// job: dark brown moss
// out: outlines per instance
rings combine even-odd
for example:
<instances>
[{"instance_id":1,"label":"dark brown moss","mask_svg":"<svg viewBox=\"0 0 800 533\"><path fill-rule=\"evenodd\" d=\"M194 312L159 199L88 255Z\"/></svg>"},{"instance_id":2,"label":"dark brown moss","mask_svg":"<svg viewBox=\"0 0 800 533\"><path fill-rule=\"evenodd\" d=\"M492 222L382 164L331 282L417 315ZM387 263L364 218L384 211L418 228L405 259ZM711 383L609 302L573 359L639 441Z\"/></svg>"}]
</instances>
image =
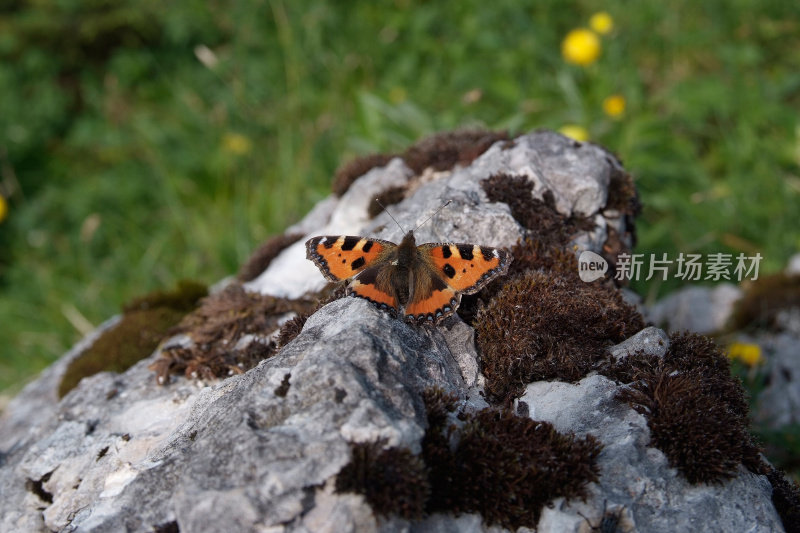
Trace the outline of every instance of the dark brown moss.
<instances>
[{"instance_id":1,"label":"dark brown moss","mask_svg":"<svg viewBox=\"0 0 800 533\"><path fill-rule=\"evenodd\" d=\"M452 169L456 164L467 165L482 154L496 142L509 139L508 132L495 132L483 130L464 130L460 131L439 133L421 140L406 150L402 156L406 163L416 174L420 174L428 168L441 171Z\"/></svg>"},{"instance_id":2,"label":"dark brown moss","mask_svg":"<svg viewBox=\"0 0 800 533\"><path fill-rule=\"evenodd\" d=\"M594 229L594 222L589 219L577 217L567 217L558 212L555 206L555 199L551 191L545 191L541 200L533 197L533 184L527 177L507 174L495 174L480 183L490 201L506 203L510 208L512 216L525 228L531 232L533 237L544 242L548 245L565 246L578 231Z\"/></svg>"},{"instance_id":3,"label":"dark brown moss","mask_svg":"<svg viewBox=\"0 0 800 533\"><path fill-rule=\"evenodd\" d=\"M314 307L315 302L309 299L289 300L247 291L238 284L233 284L221 291L204 299L198 309L187 317L174 329L173 333L188 333L197 344L210 344L223 342L229 344L234 343L246 334L258 334L263 335L275 330L279 315L291 312L300 313Z\"/></svg>"},{"instance_id":4,"label":"dark brown moss","mask_svg":"<svg viewBox=\"0 0 800 533\"><path fill-rule=\"evenodd\" d=\"M528 230L528 234L540 249L559 249L563 252L572 253L564 249L576 234L583 231L590 231L595 227L591 218L565 217L556 210L554 197L551 191L545 191L541 200L533 199L533 183L524 176L497 174L482 182L482 186L490 201L507 203L515 219ZM634 228L633 219L640 211L636 189L630 176L614 166L609 187L609 199L628 221L627 227ZM620 235L610 226L607 239L600 254L608 261L610 268L608 279L613 280L616 269L616 259L619 254L630 252L629 244L635 243L635 234Z\"/></svg>"},{"instance_id":5,"label":"dark brown moss","mask_svg":"<svg viewBox=\"0 0 800 533\"><path fill-rule=\"evenodd\" d=\"M168 522L164 523L153 526L153 533L181 533L177 521L173 521Z\"/></svg>"},{"instance_id":6,"label":"dark brown moss","mask_svg":"<svg viewBox=\"0 0 800 533\"><path fill-rule=\"evenodd\" d=\"M183 375L205 379L222 378L234 373L240 373L253 367L260 361L275 354L276 343L251 342L241 349L235 347L242 337L249 334L265 336L276 330L281 316L290 312L301 314L311 311L318 303L313 299L288 300L245 291L240 285L234 284L215 294L204 299L199 308L183 319L179 325L171 330L171 334L186 333L193 339L193 345L188 348L176 347L164 349L161 357L149 367L156 372L159 383L168 383L169 375Z\"/></svg>"},{"instance_id":7,"label":"dark brown moss","mask_svg":"<svg viewBox=\"0 0 800 533\"><path fill-rule=\"evenodd\" d=\"M508 282L520 275L530 271L549 271L562 276L578 279L578 263L575 254L561 246L550 243L546 240L528 237L518 242L510 251L514 259L506 275L496 279L481 291L473 295L464 295L457 311L462 320L474 327L479 309L487 305Z\"/></svg>"},{"instance_id":8,"label":"dark brown moss","mask_svg":"<svg viewBox=\"0 0 800 533\"><path fill-rule=\"evenodd\" d=\"M621 383L630 383L638 379L643 375L657 373L661 367L664 371L680 373L693 372L701 376L712 395L722 398L738 417L748 417L749 405L740 381L731 375L729 358L722 352L713 340L705 336L688 332L675 332L670 335L670 346L663 359L657 358L643 354L635 354L601 369L603 374Z\"/></svg>"},{"instance_id":9,"label":"dark brown moss","mask_svg":"<svg viewBox=\"0 0 800 533\"><path fill-rule=\"evenodd\" d=\"M450 415L455 412L458 398L438 387L425 390L422 395L426 410L428 426L422 442L424 460L429 469L430 484L435 487L432 491L426 508L432 512L439 510L453 510L458 501L454 496L456 490L453 477L455 466L455 459L450 446L450 439L453 433L458 428L448 422Z\"/></svg>"},{"instance_id":10,"label":"dark brown moss","mask_svg":"<svg viewBox=\"0 0 800 533\"><path fill-rule=\"evenodd\" d=\"M625 172L620 166L610 163L611 171L605 208L616 210L623 214L633 216L638 216L641 211L641 204L639 200L638 193L632 177L629 173Z\"/></svg>"},{"instance_id":11,"label":"dark brown moss","mask_svg":"<svg viewBox=\"0 0 800 533\"><path fill-rule=\"evenodd\" d=\"M239 350L231 347L226 348L214 346L205 349L176 347L164 350L159 358L148 367L155 372L158 384L168 384L171 375L183 375L188 378L195 379L212 380L226 377L230 375L242 373L254 367L262 360L272 357L278 351L274 342L263 343L255 340Z\"/></svg>"},{"instance_id":12,"label":"dark brown moss","mask_svg":"<svg viewBox=\"0 0 800 533\"><path fill-rule=\"evenodd\" d=\"M455 409L454 398L435 391L425 396L429 425L423 443L423 455L430 468L431 497L427 508L429 512L480 513L487 524L498 524L511 529L523 526L535 528L543 507L554 498L585 498L587 483L598 480L598 468L595 461L602 447L594 437L588 436L582 439L558 433L551 424L517 416L503 410L485 409L474 414L460 413L458 417L464 423L460 429L447 422L449 413ZM451 450L450 440L457 440L455 448Z\"/></svg>"},{"instance_id":13,"label":"dark brown moss","mask_svg":"<svg viewBox=\"0 0 800 533\"><path fill-rule=\"evenodd\" d=\"M749 403L744 389L739 379L732 376L730 368L730 360L711 338L694 333L686 332L675 332L670 335L670 347L664 359L666 364L672 369L680 371L696 371L701 375L710 395L723 399L727 406L739 417L746 421L749 411Z\"/></svg>"},{"instance_id":14,"label":"dark brown moss","mask_svg":"<svg viewBox=\"0 0 800 533\"><path fill-rule=\"evenodd\" d=\"M718 482L735 476L738 466L742 460L742 441L746 436L737 418L720 400L705 393L702 378L695 372L676 374L663 370L642 375L632 388L625 390L619 398L626 401L647 418L651 437L651 444L664 452L672 466L678 468L687 480L693 483Z\"/></svg>"},{"instance_id":15,"label":"dark brown moss","mask_svg":"<svg viewBox=\"0 0 800 533\"><path fill-rule=\"evenodd\" d=\"M287 373L284 376L280 385L274 389L274 394L279 397L285 397L289 391L291 374Z\"/></svg>"},{"instance_id":16,"label":"dark brown moss","mask_svg":"<svg viewBox=\"0 0 800 533\"><path fill-rule=\"evenodd\" d=\"M296 233L284 234L274 236L265 242L255 251L244 265L240 269L237 275L238 280L244 282L250 281L254 279L264 272L275 257L286 248L301 239L305 235Z\"/></svg>"},{"instance_id":17,"label":"dark brown moss","mask_svg":"<svg viewBox=\"0 0 800 533\"><path fill-rule=\"evenodd\" d=\"M449 393L438 387L432 387L424 391L422 395L426 410L428 423L430 427L436 427L443 430L443 425L447 419L448 415L456 410L458 398L455 394Z\"/></svg>"},{"instance_id":18,"label":"dark brown moss","mask_svg":"<svg viewBox=\"0 0 800 533\"><path fill-rule=\"evenodd\" d=\"M773 468L766 474L773 488L772 497L773 503L782 521L784 527L787 533L796 533L800 532L800 486L795 482L789 480L784 472Z\"/></svg>"},{"instance_id":19,"label":"dark brown moss","mask_svg":"<svg viewBox=\"0 0 800 533\"><path fill-rule=\"evenodd\" d=\"M351 444L352 460L339 473L336 480L336 491L342 493L351 492L364 495L367 501L375 513L383 516L396 515L409 519L418 519L422 517L430 491L426 467L421 458L413 454L408 449L392 448L384 448L383 443Z\"/></svg>"},{"instance_id":20,"label":"dark brown moss","mask_svg":"<svg viewBox=\"0 0 800 533\"><path fill-rule=\"evenodd\" d=\"M102 371L123 372L142 359L151 355L172 328L190 311L197 305L198 300L207 293L205 286L194 282L182 281L174 291L156 291L132 301L123 307L124 313L118 324L107 330L88 348L69 364L60 382L58 391L59 397L63 397L76 386L82 378L93 375Z\"/></svg>"},{"instance_id":21,"label":"dark brown moss","mask_svg":"<svg viewBox=\"0 0 800 533\"><path fill-rule=\"evenodd\" d=\"M538 271L529 271L510 280L488 304L480 310L475 321L476 342L481 354L482 371L486 377L486 392L489 399L508 405L520 393L528 382L539 380L551 380L578 381L605 360L607 347L620 342L644 327L644 321L634 307L625 303L617 290L600 284L584 283L576 277Z\"/></svg>"},{"instance_id":22,"label":"dark brown moss","mask_svg":"<svg viewBox=\"0 0 800 533\"><path fill-rule=\"evenodd\" d=\"M379 194L376 201L370 203L368 209L369 218L371 219L378 215L382 212L384 207L401 202L405 197L407 191L407 187L399 186L390 187Z\"/></svg>"},{"instance_id":23,"label":"dark brown moss","mask_svg":"<svg viewBox=\"0 0 800 533\"><path fill-rule=\"evenodd\" d=\"M305 313L297 315L283 324L277 337L277 346L282 347L290 342L301 332L304 325L310 314Z\"/></svg>"},{"instance_id":24,"label":"dark brown moss","mask_svg":"<svg viewBox=\"0 0 800 533\"><path fill-rule=\"evenodd\" d=\"M516 244L512 249L514 260L509 268L508 276L513 277L532 271L546 271L560 276L578 278L578 262L574 253L562 247L548 244L544 240L528 237Z\"/></svg>"},{"instance_id":25,"label":"dark brown moss","mask_svg":"<svg viewBox=\"0 0 800 533\"><path fill-rule=\"evenodd\" d=\"M603 370L605 375L630 385L620 393L619 399L628 403L647 418L651 434L651 444L664 452L672 466L676 468L692 483L709 483L718 482L735 476L739 464L743 464L753 472L766 473L765 466L760 457L760 449L748 431L748 402L740 382L730 374L729 360L709 338L691 333L677 333L670 336L670 348L662 360L641 354L635 354Z\"/></svg>"},{"instance_id":26,"label":"dark brown moss","mask_svg":"<svg viewBox=\"0 0 800 533\"><path fill-rule=\"evenodd\" d=\"M341 166L336 172L332 186L333 193L338 196L342 196L350 187L355 180L362 176L375 167L381 167L387 164L396 156L392 154L373 154L354 159Z\"/></svg>"},{"instance_id":27,"label":"dark brown moss","mask_svg":"<svg viewBox=\"0 0 800 533\"><path fill-rule=\"evenodd\" d=\"M780 325L775 321L779 312L793 308L800 308L800 275L788 275L784 273L779 273L763 277L751 283L746 289L743 297L736 303L730 325L730 329L736 331L744 329L774 329Z\"/></svg>"}]
</instances>

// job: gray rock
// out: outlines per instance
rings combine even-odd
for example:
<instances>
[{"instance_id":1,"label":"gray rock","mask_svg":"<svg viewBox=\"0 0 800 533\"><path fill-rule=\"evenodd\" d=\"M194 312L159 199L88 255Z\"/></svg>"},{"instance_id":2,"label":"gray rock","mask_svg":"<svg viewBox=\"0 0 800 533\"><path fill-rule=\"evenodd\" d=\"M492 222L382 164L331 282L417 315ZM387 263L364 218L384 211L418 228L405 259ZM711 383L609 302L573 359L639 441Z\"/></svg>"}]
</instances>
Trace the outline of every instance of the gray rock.
<instances>
[{"instance_id":1,"label":"gray rock","mask_svg":"<svg viewBox=\"0 0 800 533\"><path fill-rule=\"evenodd\" d=\"M59 402L58 389L62 378L69 364L96 340L103 333L117 324L122 317L118 315L105 321L54 363L43 371L36 381L29 384L13 399L9 403L0 415L0 451L6 452L16 446L24 445L30 441L22 437L27 434L35 435L37 429L36 424L40 422L44 423L43 415L54 413L54 406Z\"/></svg>"},{"instance_id":2,"label":"gray rock","mask_svg":"<svg viewBox=\"0 0 800 533\"><path fill-rule=\"evenodd\" d=\"M648 327L643 329L638 333L619 344L610 348L609 351L614 358L619 360L638 352L642 352L647 355L662 358L666 353L669 347L669 339L667 335L663 330L653 327Z\"/></svg>"},{"instance_id":3,"label":"gray rock","mask_svg":"<svg viewBox=\"0 0 800 533\"><path fill-rule=\"evenodd\" d=\"M558 133L543 131L516 138L510 148L506 142L497 142L468 166L438 173L426 172L415 185L412 195L389 208L402 227L402 231L385 212L370 220L367 210L378 194L387 188L407 184L411 178L411 170L397 157L386 166L373 169L357 180L340 199L330 199L290 229L307 233L307 238L318 235L362 235L399 242L405 231L415 228L449 200L450 205L434 216L432 220L414 231L418 242L472 242L490 246L510 247L520 238L521 230L504 203L488 203L480 181L500 173L528 176L534 187L532 198L540 199L547 190L553 193L558 211L567 216L574 215L594 217L597 224L595 229L575 236L576 254L588 250L600 253L606 238L606 220L601 213L605 203L612 166L618 164L612 155L595 145L576 142ZM276 257L262 275L245 285L248 290L281 297L296 298L323 288L326 282L313 264L305 259L305 239L301 239ZM625 235L624 221L615 218L613 226Z\"/></svg>"},{"instance_id":4,"label":"gray rock","mask_svg":"<svg viewBox=\"0 0 800 533\"><path fill-rule=\"evenodd\" d=\"M775 317L775 329L779 331L783 331L792 335L796 338L800 338L800 307L791 307L793 308L784 309L778 312Z\"/></svg>"},{"instance_id":5,"label":"gray rock","mask_svg":"<svg viewBox=\"0 0 800 533\"><path fill-rule=\"evenodd\" d=\"M518 406L524 403L532 419L551 422L560 432L572 432L579 436L593 434L605 446L598 459L601 472L600 483L590 485L591 496L586 502L555 500L553 507L546 507L539 524L539 531L579 532L587 530L585 516L595 525L599 524L605 501L608 510L622 511L621 531L669 532L680 531L727 532L734 531L767 532L784 530L771 500L771 486L764 476L757 476L741 468L738 477L719 485L691 485L672 468L662 452L649 446L649 431L645 418L615 399L618 387L614 382L600 375L593 375L573 384L554 382L538 382L528 385L525 394L517 401Z\"/></svg>"},{"instance_id":6,"label":"gray rock","mask_svg":"<svg viewBox=\"0 0 800 533\"><path fill-rule=\"evenodd\" d=\"M613 156L594 144L577 142L553 131L541 131L515 139L513 147L507 149L503 143L497 143L472 164L479 169L487 168L489 175L501 172L528 176L534 183L534 196L538 198L547 190L553 193L558 211L566 215L590 216L600 211L605 206Z\"/></svg>"},{"instance_id":7,"label":"gray rock","mask_svg":"<svg viewBox=\"0 0 800 533\"><path fill-rule=\"evenodd\" d=\"M207 384L182 378L160 387L148 367L157 353L120 374L102 373L86 378L61 401L54 395L65 368L94 338L77 346L11 402L0 418L0 531L147 531L174 523L183 533L199 531L325 532L416 531L422 532L503 531L484 524L480 516L437 514L414 523L395 517L376 517L361 495L335 493L335 476L350 460L350 443L381 441L419 453L426 422L420 391L434 385L456 393L467 410L486 407L472 330L453 316L437 328L412 327L381 312L365 301L347 298L329 304L307 320L302 332L279 353L243 374ZM309 234L361 234L398 241L403 233L385 212L370 221L366 211L377 191L413 180L414 188L405 200L389 208L405 229L413 229L449 199L452 203L416 230L417 242L472 242L492 246L511 246L523 233L504 203L488 203L480 181L500 172L527 176L534 184L535 198L551 189L561 213L594 216L598 227L575 240L599 253L607 226L621 233L615 213L602 214L613 157L594 145L576 143L555 133L539 132L495 145L468 166L414 177L399 158L360 177L341 199L330 198L292 229ZM690 530L781 530L764 479L745 473L720 486L691 487L668 466L662 453L649 447L645 419L613 399L617 387L605 378L593 375L578 384L532 383L516 407L537 419L552 421L560 431L597 435L606 446L600 457L602 476L586 503L557 500L543 513L538 532L587 530L579 511L596 522L603 501L622 515L624 523L643 531ZM247 289L277 296L296 297L323 287L324 279L306 258L303 240L283 251ZM640 346L658 356L660 332L647 330L611 351L621 356ZM275 392L288 375L289 389L284 396Z\"/></svg>"},{"instance_id":8,"label":"gray rock","mask_svg":"<svg viewBox=\"0 0 800 533\"><path fill-rule=\"evenodd\" d=\"M769 428L778 429L793 424L800 424L800 337L791 333L767 334L752 339L742 338L743 342L754 342L762 347L766 367L762 370L768 375L768 384L757 397L754 412L754 418L760 424Z\"/></svg>"},{"instance_id":9,"label":"gray rock","mask_svg":"<svg viewBox=\"0 0 800 533\"><path fill-rule=\"evenodd\" d=\"M708 334L720 331L724 328L731 315L735 303L742 295L741 289L729 283L722 283L712 287L690 287L679 290L670 294L651 307L648 314L653 323L671 332L687 330L702 334Z\"/></svg>"},{"instance_id":10,"label":"gray rock","mask_svg":"<svg viewBox=\"0 0 800 533\"><path fill-rule=\"evenodd\" d=\"M652 322L649 316L649 311L645 306L643 298L638 294L627 288L624 287L620 289L620 293L625 303L634 306L639 313L643 316L646 322Z\"/></svg>"},{"instance_id":11,"label":"gray rock","mask_svg":"<svg viewBox=\"0 0 800 533\"><path fill-rule=\"evenodd\" d=\"M374 516L361 497L333 494L329 482L349 460L349 442L374 442L384 438L388 446L408 447L418 452L426 421L419 391L434 384L462 394L467 388L442 332L437 328L417 329L392 318L362 300L347 298L331 303L308 320L301 334L275 357L244 374L198 390L193 383L181 380L169 387L157 387L145 360L128 370L123 378L106 372L83 380L34 430L10 447L0 478L0 498L3 503L0 530L15 531L22 523L28 530L149 531L156 525L176 521L181 531L240 531L285 526L292 530L319 531L326 518L342 516L354 531L377 530ZM40 499L24 487L38 482L51 495L52 503ZM290 389L284 398L274 393L286 374L290 374Z\"/></svg>"}]
</instances>

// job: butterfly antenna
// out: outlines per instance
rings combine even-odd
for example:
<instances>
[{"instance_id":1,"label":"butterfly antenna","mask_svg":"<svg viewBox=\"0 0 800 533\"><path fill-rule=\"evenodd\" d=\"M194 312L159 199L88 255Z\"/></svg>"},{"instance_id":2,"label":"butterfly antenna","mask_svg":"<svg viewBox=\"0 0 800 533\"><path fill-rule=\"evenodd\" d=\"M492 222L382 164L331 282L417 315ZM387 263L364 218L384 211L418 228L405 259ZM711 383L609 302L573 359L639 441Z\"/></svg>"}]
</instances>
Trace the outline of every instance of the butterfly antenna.
<instances>
[{"instance_id":1,"label":"butterfly antenna","mask_svg":"<svg viewBox=\"0 0 800 533\"><path fill-rule=\"evenodd\" d=\"M449 200L446 202L441 206L431 215L420 224L416 227L415 227L413 231L414 231L429 221L445 207L451 203L451 200Z\"/></svg>"},{"instance_id":2,"label":"butterfly antenna","mask_svg":"<svg viewBox=\"0 0 800 533\"><path fill-rule=\"evenodd\" d=\"M386 207L382 204L378 198L374 199L378 204L388 215L398 226L404 234L406 233L402 226L397 221L391 214Z\"/></svg>"}]
</instances>

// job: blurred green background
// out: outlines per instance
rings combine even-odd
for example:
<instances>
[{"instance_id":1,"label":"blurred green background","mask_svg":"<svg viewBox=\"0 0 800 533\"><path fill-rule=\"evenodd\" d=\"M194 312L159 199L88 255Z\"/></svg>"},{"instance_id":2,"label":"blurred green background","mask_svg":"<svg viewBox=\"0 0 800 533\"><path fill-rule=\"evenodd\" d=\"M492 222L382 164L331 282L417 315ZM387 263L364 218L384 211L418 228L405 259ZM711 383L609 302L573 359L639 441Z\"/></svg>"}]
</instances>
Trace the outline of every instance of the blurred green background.
<instances>
[{"instance_id":1,"label":"blurred green background","mask_svg":"<svg viewBox=\"0 0 800 533\"><path fill-rule=\"evenodd\" d=\"M520 133L534 128L576 126L620 156L635 177L645 208L639 223L639 252L761 252L763 272L778 271L800 244L800 4L785 1L629 2L478 0L372 2L281 1L5 0L0 5L0 184L7 211L0 225L0 390L11 393L129 299L188 277L210 283L234 272L260 242L298 219L327 193L335 168L350 158L375 151L397 151L434 131L478 126ZM614 21L610 32L599 36L600 56L585 66L567 63L560 48L569 30L588 26L591 15L606 11ZM612 117L604 112L603 101L614 93L625 98L625 113ZM638 284L637 290L652 297L676 287Z\"/></svg>"}]
</instances>

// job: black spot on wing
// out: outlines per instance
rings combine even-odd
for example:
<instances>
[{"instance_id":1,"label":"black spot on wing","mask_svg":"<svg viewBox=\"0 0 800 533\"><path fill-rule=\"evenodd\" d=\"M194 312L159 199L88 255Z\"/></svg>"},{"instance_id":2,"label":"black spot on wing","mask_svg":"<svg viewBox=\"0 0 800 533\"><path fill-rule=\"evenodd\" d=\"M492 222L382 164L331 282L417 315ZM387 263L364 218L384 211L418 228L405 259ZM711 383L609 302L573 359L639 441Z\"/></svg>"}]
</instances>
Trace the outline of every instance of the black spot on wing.
<instances>
[{"instance_id":1,"label":"black spot on wing","mask_svg":"<svg viewBox=\"0 0 800 533\"><path fill-rule=\"evenodd\" d=\"M368 241L363 245L362 250L364 253L368 253L372 247L374 243L374 241Z\"/></svg>"},{"instance_id":2,"label":"black spot on wing","mask_svg":"<svg viewBox=\"0 0 800 533\"><path fill-rule=\"evenodd\" d=\"M461 257L466 260L473 260L473 253L474 245L457 245L457 248Z\"/></svg>"},{"instance_id":3,"label":"black spot on wing","mask_svg":"<svg viewBox=\"0 0 800 533\"><path fill-rule=\"evenodd\" d=\"M352 270L356 270L362 267L366 262L364 257L359 257L359 258L352 262L351 267Z\"/></svg>"},{"instance_id":4,"label":"black spot on wing","mask_svg":"<svg viewBox=\"0 0 800 533\"><path fill-rule=\"evenodd\" d=\"M361 239L360 237L349 236L345 238L341 248L343 251L347 251L352 250Z\"/></svg>"},{"instance_id":5,"label":"black spot on wing","mask_svg":"<svg viewBox=\"0 0 800 533\"><path fill-rule=\"evenodd\" d=\"M442 254L445 259L446 259L450 258L452 254L449 245L443 245L442 248Z\"/></svg>"},{"instance_id":6,"label":"black spot on wing","mask_svg":"<svg viewBox=\"0 0 800 533\"><path fill-rule=\"evenodd\" d=\"M337 239L334 237L325 237L321 242L326 249L328 249L332 248L335 243Z\"/></svg>"},{"instance_id":7,"label":"black spot on wing","mask_svg":"<svg viewBox=\"0 0 800 533\"><path fill-rule=\"evenodd\" d=\"M443 268L443 273L444 271L445 275L452 279L455 276L456 272L454 268L449 264L445 264Z\"/></svg>"},{"instance_id":8,"label":"black spot on wing","mask_svg":"<svg viewBox=\"0 0 800 533\"><path fill-rule=\"evenodd\" d=\"M480 250L483 257L485 261L489 261L494 258L494 250L490 248L484 247L480 247Z\"/></svg>"}]
</instances>

